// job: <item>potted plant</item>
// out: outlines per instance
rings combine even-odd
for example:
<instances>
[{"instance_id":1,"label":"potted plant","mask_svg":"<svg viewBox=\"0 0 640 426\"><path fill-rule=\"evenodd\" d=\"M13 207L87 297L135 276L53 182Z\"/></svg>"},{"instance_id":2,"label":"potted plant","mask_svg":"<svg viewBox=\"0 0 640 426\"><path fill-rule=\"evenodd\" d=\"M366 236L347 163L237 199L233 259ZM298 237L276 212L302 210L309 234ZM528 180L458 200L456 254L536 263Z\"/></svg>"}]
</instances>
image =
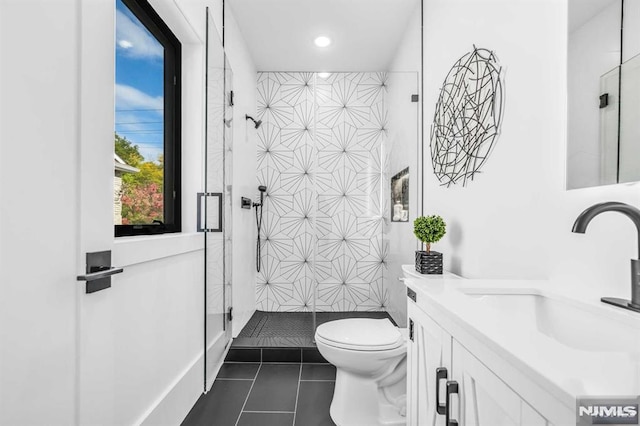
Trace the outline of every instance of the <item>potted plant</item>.
<instances>
[{"instance_id":1,"label":"potted plant","mask_svg":"<svg viewBox=\"0 0 640 426\"><path fill-rule=\"evenodd\" d=\"M429 216L422 216L415 219L414 224L414 234L423 244L426 243L426 251L422 250L415 251L415 257L416 271L422 274L443 274L442 257L442 253L431 250L431 244L440 240L446 234L446 224L440 216L435 215Z\"/></svg>"}]
</instances>

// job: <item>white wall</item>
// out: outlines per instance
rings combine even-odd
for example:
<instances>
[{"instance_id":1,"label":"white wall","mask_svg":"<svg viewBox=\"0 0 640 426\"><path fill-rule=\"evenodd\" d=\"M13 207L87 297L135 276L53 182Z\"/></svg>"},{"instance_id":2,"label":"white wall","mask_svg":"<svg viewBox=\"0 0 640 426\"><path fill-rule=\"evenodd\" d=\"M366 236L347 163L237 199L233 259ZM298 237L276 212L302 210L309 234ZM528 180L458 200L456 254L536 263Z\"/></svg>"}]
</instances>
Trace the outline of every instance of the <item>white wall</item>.
<instances>
[{"instance_id":1,"label":"white wall","mask_svg":"<svg viewBox=\"0 0 640 426\"><path fill-rule=\"evenodd\" d=\"M505 68L506 103L502 131L494 151L480 174L466 187L441 188L434 175L428 171L425 183L426 213L441 214L448 224L448 233L438 245L445 254L444 261L447 268L466 277L495 277L550 278L558 282L558 287L567 291L574 290L596 299L602 296L629 297L629 259L637 257L635 229L630 221L614 213L606 214L594 220L585 236L569 232L574 220L583 209L597 202L615 200L640 205L640 194L636 185L622 185L565 191L566 131L567 120L565 104L566 82L567 2L557 0L534 1L530 0L426 0L425 21L425 117L432 117L440 85L452 64L474 45L494 50ZM427 119L424 130L428 133L431 122ZM426 171L431 160L426 156Z\"/></svg>"},{"instance_id":2,"label":"white wall","mask_svg":"<svg viewBox=\"0 0 640 426\"><path fill-rule=\"evenodd\" d=\"M202 151L203 147L204 65L204 43L176 3L168 0L154 0L150 2L182 43L182 199L183 213L181 234L151 237L117 238L113 253L113 262L126 268L113 293L118 314L115 318L115 333L116 423L174 424L182 420L202 392L204 316L203 308L204 288L204 236L196 232L196 193L202 191L203 185Z\"/></svg>"},{"instance_id":3,"label":"white wall","mask_svg":"<svg viewBox=\"0 0 640 426\"><path fill-rule=\"evenodd\" d=\"M420 213L422 181L419 173L420 133L420 112L421 102L411 103L411 95L420 93L419 75L420 71L420 50L421 46L420 33L420 5L406 24L406 31L398 47L398 51L389 68L388 92L386 99L389 115L389 162L388 179L409 165L410 213L408 222L390 222L386 234L389 244L389 253L385 278L386 287L389 291L389 299L388 312L401 327L406 326L406 288L399 278L403 276L401 268L402 264L410 264L414 262L414 253L418 246L413 233L413 222ZM389 185L388 180L384 185Z\"/></svg>"},{"instance_id":4,"label":"white wall","mask_svg":"<svg viewBox=\"0 0 640 426\"><path fill-rule=\"evenodd\" d=\"M147 278L147 285L154 285L150 288L126 282L131 288L130 292L139 292L135 300L148 299L146 309L136 309L123 299L123 315L127 312L136 320L138 333L130 334L130 339L143 339L136 345L131 341L122 342L134 352L122 358L139 361L123 363L122 378L128 378L128 392L123 392L117 400L148 424L177 424L183 419L202 391L203 313L202 309L204 265L200 242L201 235L192 235L187 243L173 242L175 252L169 257L159 254L159 260L137 259L128 269L130 280L135 280L135 275L153 272L153 277ZM247 175L246 170L255 170L255 135L248 134L243 114L255 111L255 70L233 17L227 10L226 20L226 51L232 68L235 97L233 148L233 278L234 334L238 333L255 309L254 275L247 265L247 253L253 253L254 237L251 211L239 209L241 195L253 197L256 188L254 172ZM222 32L222 9L220 1L182 2L176 4L163 0L155 0L151 3L174 30L183 43L183 191L183 230L188 233L195 229L195 193L202 190L204 78L204 43L207 5L215 25L210 31ZM214 371L223 359L212 362ZM121 419L123 424L129 420L123 412ZM117 249L114 255L119 261ZM136 386L145 386L144 390Z\"/></svg>"}]
</instances>

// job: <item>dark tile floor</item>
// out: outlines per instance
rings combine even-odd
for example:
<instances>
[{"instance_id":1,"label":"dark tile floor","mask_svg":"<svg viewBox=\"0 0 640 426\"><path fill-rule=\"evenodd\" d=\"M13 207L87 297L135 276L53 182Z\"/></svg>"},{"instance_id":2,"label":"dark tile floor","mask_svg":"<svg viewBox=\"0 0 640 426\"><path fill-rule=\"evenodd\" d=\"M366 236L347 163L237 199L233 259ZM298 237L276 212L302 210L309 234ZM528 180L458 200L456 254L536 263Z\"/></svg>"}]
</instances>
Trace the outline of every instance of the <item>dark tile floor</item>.
<instances>
[{"instance_id":1,"label":"dark tile floor","mask_svg":"<svg viewBox=\"0 0 640 426\"><path fill-rule=\"evenodd\" d=\"M182 424L186 426L204 425L212 426L315 426L334 425L328 413L334 389L335 377L335 367L329 364L293 363L274 363L226 362L222 367L210 391L200 397Z\"/></svg>"}]
</instances>

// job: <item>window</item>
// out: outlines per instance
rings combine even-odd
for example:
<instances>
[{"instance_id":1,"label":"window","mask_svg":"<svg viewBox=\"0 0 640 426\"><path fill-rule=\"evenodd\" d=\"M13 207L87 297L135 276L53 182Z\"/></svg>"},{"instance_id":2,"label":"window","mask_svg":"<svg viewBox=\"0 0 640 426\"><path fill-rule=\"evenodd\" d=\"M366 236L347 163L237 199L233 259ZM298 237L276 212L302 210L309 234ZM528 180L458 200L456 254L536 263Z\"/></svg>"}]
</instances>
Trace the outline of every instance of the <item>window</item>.
<instances>
[{"instance_id":1,"label":"window","mask_svg":"<svg viewBox=\"0 0 640 426\"><path fill-rule=\"evenodd\" d=\"M116 0L115 92L116 96L115 115L114 211L115 237L179 232L181 223L180 165L181 101L181 46L179 41L146 0Z\"/></svg>"}]
</instances>

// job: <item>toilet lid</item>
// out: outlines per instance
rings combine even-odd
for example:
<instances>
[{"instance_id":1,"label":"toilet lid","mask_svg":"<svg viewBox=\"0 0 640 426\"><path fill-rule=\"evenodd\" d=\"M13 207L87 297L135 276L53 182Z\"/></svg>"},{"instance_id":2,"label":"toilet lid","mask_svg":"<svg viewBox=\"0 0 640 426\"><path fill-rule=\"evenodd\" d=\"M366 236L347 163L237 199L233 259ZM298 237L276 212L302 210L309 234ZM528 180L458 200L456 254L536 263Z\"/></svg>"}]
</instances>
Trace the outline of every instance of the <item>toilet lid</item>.
<instances>
[{"instance_id":1,"label":"toilet lid","mask_svg":"<svg viewBox=\"0 0 640 426\"><path fill-rule=\"evenodd\" d=\"M316 339L324 342L330 345L349 349L362 350L378 350L393 349L402 345L404 339L398 328L387 319L352 318L348 319L331 321L321 325L317 328L316 335Z\"/></svg>"}]
</instances>

